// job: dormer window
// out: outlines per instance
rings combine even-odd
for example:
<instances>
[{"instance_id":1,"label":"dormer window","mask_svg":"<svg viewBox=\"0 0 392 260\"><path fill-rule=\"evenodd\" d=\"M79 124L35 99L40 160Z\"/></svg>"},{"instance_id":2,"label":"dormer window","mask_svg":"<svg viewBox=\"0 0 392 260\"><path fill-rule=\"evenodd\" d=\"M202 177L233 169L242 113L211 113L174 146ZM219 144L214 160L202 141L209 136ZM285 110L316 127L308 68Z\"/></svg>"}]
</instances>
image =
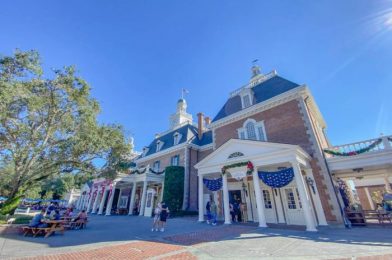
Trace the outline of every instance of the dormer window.
<instances>
[{"instance_id":1,"label":"dormer window","mask_svg":"<svg viewBox=\"0 0 392 260\"><path fill-rule=\"evenodd\" d=\"M242 105L242 109L244 109L251 106L252 104L252 89L248 88L244 88L240 93L241 101Z\"/></svg>"},{"instance_id":2,"label":"dormer window","mask_svg":"<svg viewBox=\"0 0 392 260\"><path fill-rule=\"evenodd\" d=\"M174 145L178 145L181 139L182 135L176 132L173 136L174 140Z\"/></svg>"},{"instance_id":3,"label":"dormer window","mask_svg":"<svg viewBox=\"0 0 392 260\"><path fill-rule=\"evenodd\" d=\"M156 152L159 152L161 149L164 143L162 141L158 140L156 143Z\"/></svg>"},{"instance_id":4,"label":"dormer window","mask_svg":"<svg viewBox=\"0 0 392 260\"><path fill-rule=\"evenodd\" d=\"M243 101L242 99L243 104L243 108L247 108L247 107L251 106L250 97L249 95L245 95L242 97Z\"/></svg>"},{"instance_id":5,"label":"dormer window","mask_svg":"<svg viewBox=\"0 0 392 260\"><path fill-rule=\"evenodd\" d=\"M148 154L149 148L147 147L145 147L144 146L142 155L143 157L146 156L147 152Z\"/></svg>"}]
</instances>

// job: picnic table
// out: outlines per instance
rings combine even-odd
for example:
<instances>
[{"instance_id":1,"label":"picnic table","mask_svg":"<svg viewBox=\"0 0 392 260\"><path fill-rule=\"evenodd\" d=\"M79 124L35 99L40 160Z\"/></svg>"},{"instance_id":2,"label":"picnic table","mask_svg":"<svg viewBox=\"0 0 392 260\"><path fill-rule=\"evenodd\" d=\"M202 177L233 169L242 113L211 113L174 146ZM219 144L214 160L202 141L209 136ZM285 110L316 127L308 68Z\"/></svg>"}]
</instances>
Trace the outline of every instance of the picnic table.
<instances>
[{"instance_id":1,"label":"picnic table","mask_svg":"<svg viewBox=\"0 0 392 260\"><path fill-rule=\"evenodd\" d=\"M23 230L24 236L30 234L34 237L35 237L40 234L44 234L46 238L53 234L54 232L59 231L63 234L64 234L64 221L62 220L55 220L45 219L41 221L49 226L45 227L29 227L27 226L22 228Z\"/></svg>"}]
</instances>

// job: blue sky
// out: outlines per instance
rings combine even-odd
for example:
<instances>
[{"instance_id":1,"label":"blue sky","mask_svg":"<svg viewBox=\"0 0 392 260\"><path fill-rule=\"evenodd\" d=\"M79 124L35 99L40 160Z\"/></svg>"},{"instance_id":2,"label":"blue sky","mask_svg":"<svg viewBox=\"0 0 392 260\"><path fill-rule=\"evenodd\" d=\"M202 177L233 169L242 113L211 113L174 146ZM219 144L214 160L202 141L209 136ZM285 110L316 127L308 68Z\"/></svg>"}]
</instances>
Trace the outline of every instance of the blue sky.
<instances>
[{"instance_id":1,"label":"blue sky","mask_svg":"<svg viewBox=\"0 0 392 260\"><path fill-rule=\"evenodd\" d=\"M22 1L14 0L0 2L0 54L11 54L16 47L23 50L36 49L41 53L46 68L59 68L65 65L76 65L81 75L91 84L93 96L100 101L102 108L101 121L123 124L129 133L134 134L136 147L139 150L153 139L155 133L165 131L168 127L168 117L174 110L182 88L187 88L190 92L187 98L189 110L195 117L198 111L214 117L231 92L249 81L251 60L258 59L264 73L276 69L280 75L297 83L306 83L310 88L328 125L327 132L332 144L340 144L377 137L381 133L392 135L392 1L381 0L259 1L91 1Z\"/></svg>"}]
</instances>

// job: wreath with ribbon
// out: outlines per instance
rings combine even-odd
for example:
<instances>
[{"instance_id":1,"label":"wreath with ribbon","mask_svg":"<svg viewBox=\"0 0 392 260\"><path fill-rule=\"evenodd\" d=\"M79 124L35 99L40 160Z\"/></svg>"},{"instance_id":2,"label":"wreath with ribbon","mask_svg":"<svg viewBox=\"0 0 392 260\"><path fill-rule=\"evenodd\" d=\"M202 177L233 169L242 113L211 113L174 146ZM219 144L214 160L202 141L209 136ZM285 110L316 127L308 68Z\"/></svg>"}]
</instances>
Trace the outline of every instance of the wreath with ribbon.
<instances>
[{"instance_id":1,"label":"wreath with ribbon","mask_svg":"<svg viewBox=\"0 0 392 260\"><path fill-rule=\"evenodd\" d=\"M361 148L361 149L349 152L342 152L335 150L324 149L323 151L326 153L337 156L351 156L361 154L369 151L373 149L383 141L380 139L379 139L375 141L368 146L364 148Z\"/></svg>"},{"instance_id":2,"label":"wreath with ribbon","mask_svg":"<svg viewBox=\"0 0 392 260\"><path fill-rule=\"evenodd\" d=\"M241 162L228 165L222 167L221 171L223 176L224 175L225 175L228 169L233 168L247 166L247 175L251 175L252 174L254 170L254 166L252 162L251 161L247 161L245 162Z\"/></svg>"}]
</instances>

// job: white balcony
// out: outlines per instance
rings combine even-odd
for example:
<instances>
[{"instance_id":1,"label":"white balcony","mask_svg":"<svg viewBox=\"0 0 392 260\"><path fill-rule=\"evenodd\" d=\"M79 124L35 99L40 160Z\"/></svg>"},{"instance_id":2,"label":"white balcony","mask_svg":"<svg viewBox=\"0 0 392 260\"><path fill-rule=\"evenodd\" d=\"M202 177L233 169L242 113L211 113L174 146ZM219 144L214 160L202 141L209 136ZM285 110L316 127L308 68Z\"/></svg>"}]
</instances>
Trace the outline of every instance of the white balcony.
<instances>
[{"instance_id":1,"label":"white balcony","mask_svg":"<svg viewBox=\"0 0 392 260\"><path fill-rule=\"evenodd\" d=\"M369 175L392 175L392 135L363 141L331 147L326 150L331 151L335 154L325 153L329 168L333 174L342 177L356 176L358 177L364 174Z\"/></svg>"}]
</instances>

